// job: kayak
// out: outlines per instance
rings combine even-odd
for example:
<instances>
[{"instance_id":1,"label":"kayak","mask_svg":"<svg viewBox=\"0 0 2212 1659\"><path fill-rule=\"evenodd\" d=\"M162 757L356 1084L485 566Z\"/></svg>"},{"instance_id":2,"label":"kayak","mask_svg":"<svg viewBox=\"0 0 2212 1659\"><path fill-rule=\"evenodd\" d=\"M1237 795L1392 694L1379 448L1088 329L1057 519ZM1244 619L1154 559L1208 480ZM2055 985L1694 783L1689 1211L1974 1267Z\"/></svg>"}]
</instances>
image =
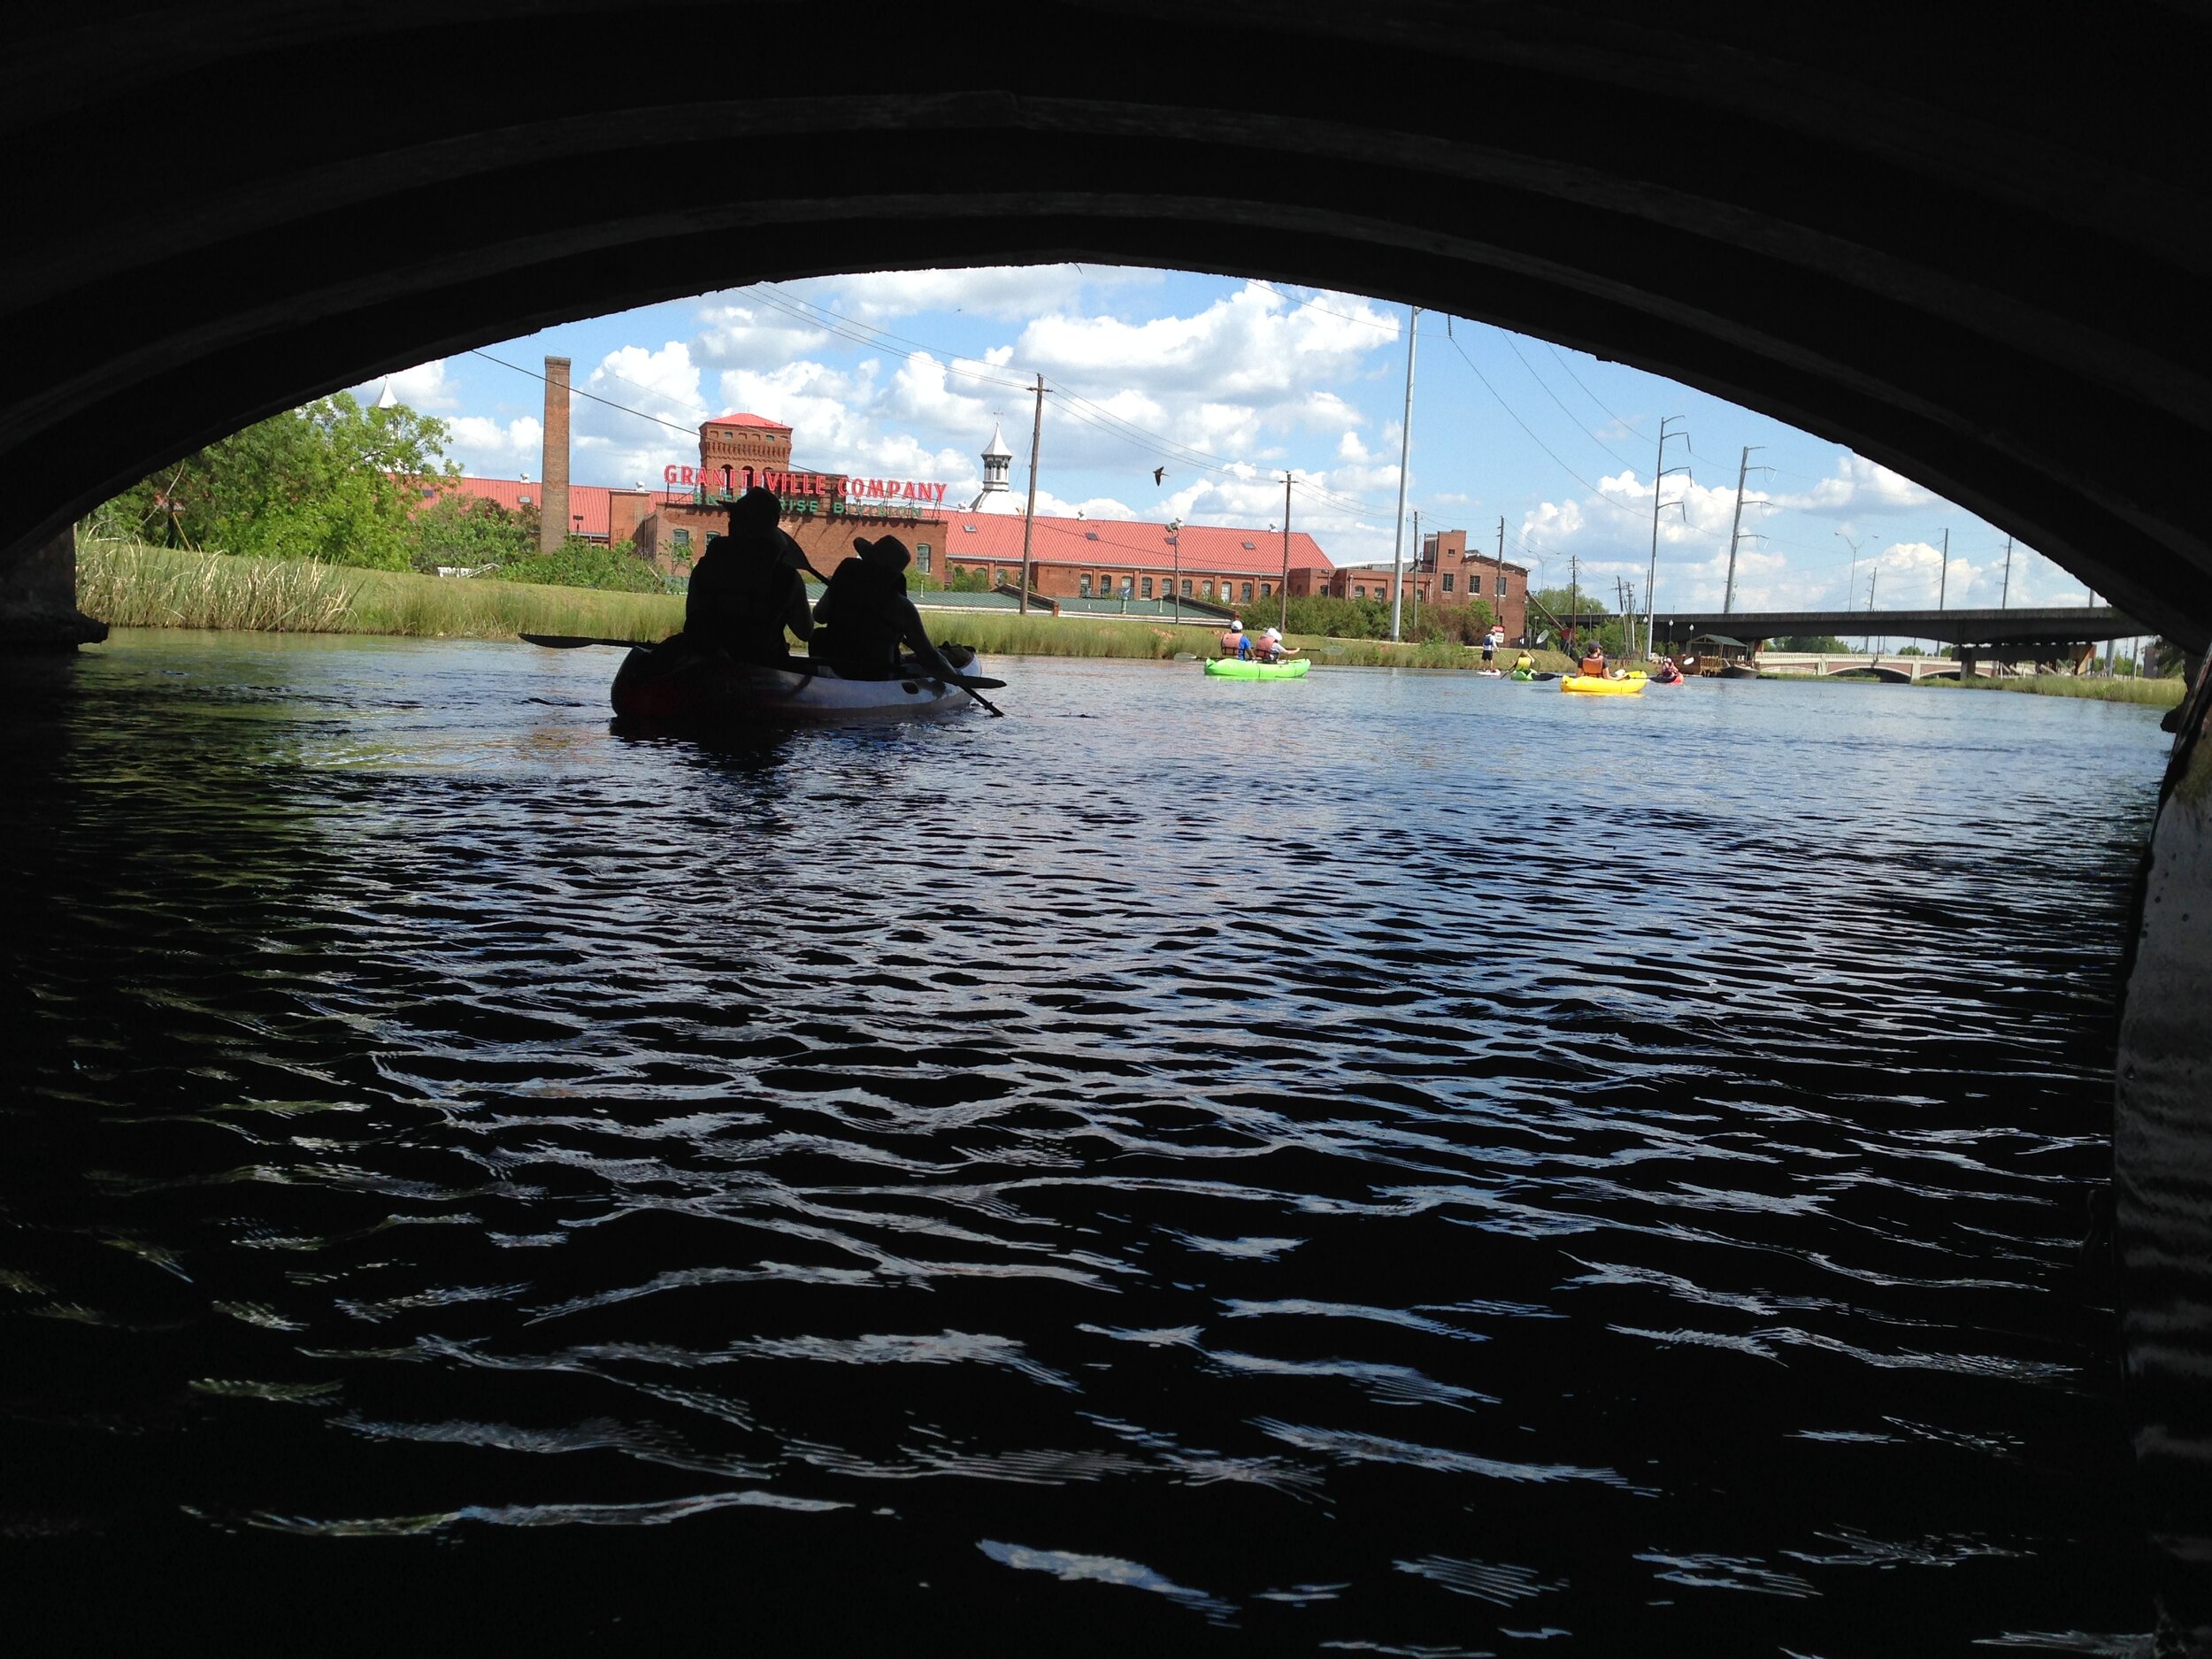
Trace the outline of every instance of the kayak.
<instances>
[{"instance_id":1,"label":"kayak","mask_svg":"<svg viewBox=\"0 0 2212 1659\"><path fill-rule=\"evenodd\" d=\"M1206 660L1203 671L1207 676L1243 680L1283 680L1304 677L1310 670L1310 659L1296 657L1279 663L1263 663L1256 660L1225 657Z\"/></svg>"},{"instance_id":2,"label":"kayak","mask_svg":"<svg viewBox=\"0 0 2212 1659\"><path fill-rule=\"evenodd\" d=\"M847 679L811 659L794 658L789 671L735 663L726 656L663 651L641 646L626 656L611 687L611 698L616 716L627 720L671 725L733 726L746 722L875 721L915 718L977 706L958 685L925 674L911 662L902 677L876 680ZM972 668L974 655L949 647L947 656L956 667Z\"/></svg>"},{"instance_id":3,"label":"kayak","mask_svg":"<svg viewBox=\"0 0 2212 1659\"><path fill-rule=\"evenodd\" d=\"M1513 680L1518 681L1530 681L1535 678L1533 671L1517 670L1511 671L1509 677Z\"/></svg>"},{"instance_id":4,"label":"kayak","mask_svg":"<svg viewBox=\"0 0 2212 1659\"><path fill-rule=\"evenodd\" d=\"M1639 672L1619 680L1601 677L1571 675L1563 677L1559 683L1563 691L1579 694L1620 695L1640 694L1646 683L1646 676Z\"/></svg>"}]
</instances>

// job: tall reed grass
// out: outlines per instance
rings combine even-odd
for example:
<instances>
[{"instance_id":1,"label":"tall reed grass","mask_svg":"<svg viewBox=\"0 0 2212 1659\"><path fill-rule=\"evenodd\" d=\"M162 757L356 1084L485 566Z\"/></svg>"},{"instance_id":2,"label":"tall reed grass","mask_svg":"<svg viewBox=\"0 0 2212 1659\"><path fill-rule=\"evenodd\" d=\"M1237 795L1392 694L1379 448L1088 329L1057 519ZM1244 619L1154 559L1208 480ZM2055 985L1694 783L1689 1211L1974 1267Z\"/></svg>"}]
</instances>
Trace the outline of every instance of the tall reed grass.
<instances>
[{"instance_id":1,"label":"tall reed grass","mask_svg":"<svg viewBox=\"0 0 2212 1659\"><path fill-rule=\"evenodd\" d=\"M663 639L683 626L682 597L365 570L300 560L263 559L163 549L87 537L78 549L79 608L113 626L366 634L508 640L523 632L643 640ZM933 638L964 641L987 654L1156 660L1217 655L1218 630L1198 625L979 612L944 613L931 608L923 614ZM1458 645L1294 635L1291 641L1322 665L1468 669L1480 665L1477 649ZM1537 652L1539 665L1554 670L1569 666L1559 652Z\"/></svg>"},{"instance_id":2,"label":"tall reed grass","mask_svg":"<svg viewBox=\"0 0 2212 1659\"><path fill-rule=\"evenodd\" d=\"M1999 690L2170 708L2182 702L2186 694L2187 683L2180 678L2086 677L2064 674L1997 678L1974 677L1962 682L1944 680L1928 680L1923 684L1975 689Z\"/></svg>"},{"instance_id":3,"label":"tall reed grass","mask_svg":"<svg viewBox=\"0 0 2212 1659\"><path fill-rule=\"evenodd\" d=\"M78 604L85 612L115 626L228 629L501 639L526 632L649 640L663 638L681 627L684 603L680 597L363 570L302 560L257 559L85 539L78 549Z\"/></svg>"}]
</instances>

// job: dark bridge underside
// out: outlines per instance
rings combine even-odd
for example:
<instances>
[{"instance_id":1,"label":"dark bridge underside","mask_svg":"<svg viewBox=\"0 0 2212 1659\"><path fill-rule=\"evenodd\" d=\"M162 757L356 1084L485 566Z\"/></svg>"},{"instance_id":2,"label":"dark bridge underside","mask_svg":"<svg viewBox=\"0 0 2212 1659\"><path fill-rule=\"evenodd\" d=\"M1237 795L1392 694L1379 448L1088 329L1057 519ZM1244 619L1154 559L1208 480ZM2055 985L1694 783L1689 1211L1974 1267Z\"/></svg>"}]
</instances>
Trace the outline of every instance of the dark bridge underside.
<instances>
[{"instance_id":1,"label":"dark bridge underside","mask_svg":"<svg viewBox=\"0 0 2212 1659\"><path fill-rule=\"evenodd\" d=\"M2200 650L2212 635L2212 511L2200 474L2212 419L2212 348L2199 310L2212 253L2207 155L2196 121L2212 29L2195 7L2124 0L2093 10L2032 6L1993 27L1977 9L1867 3L1845 12L1693 0L1669 6L1148 0L1028 5L1002 29L935 8L849 6L803 18L711 6L467 0L238 0L91 23L84 8L20 8L0 28L0 119L7 136L7 251L0 259L0 558L36 543L119 486L252 419L384 370L564 319L757 279L858 269L1067 258L1156 264L1330 284L1517 327L1682 380L1851 445L1980 512L2063 564L2126 612Z\"/></svg>"},{"instance_id":2,"label":"dark bridge underside","mask_svg":"<svg viewBox=\"0 0 2212 1659\"><path fill-rule=\"evenodd\" d=\"M1818 611L1786 612L1659 612L1654 619L1656 638L1680 641L1706 634L1756 641L1810 634L1871 635L1979 645L2058 646L2133 637L2146 631L2137 620L2108 606L2003 609L1901 610L1869 611Z\"/></svg>"}]
</instances>

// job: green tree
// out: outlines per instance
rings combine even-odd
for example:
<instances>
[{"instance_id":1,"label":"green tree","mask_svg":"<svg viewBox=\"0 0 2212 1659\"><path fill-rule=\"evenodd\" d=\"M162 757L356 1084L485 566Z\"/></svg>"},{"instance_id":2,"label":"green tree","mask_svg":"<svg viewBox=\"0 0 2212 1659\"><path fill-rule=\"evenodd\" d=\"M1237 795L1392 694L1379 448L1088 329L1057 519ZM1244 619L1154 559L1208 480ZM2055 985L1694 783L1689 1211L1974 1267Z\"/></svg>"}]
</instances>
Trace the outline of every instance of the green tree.
<instances>
[{"instance_id":1,"label":"green tree","mask_svg":"<svg viewBox=\"0 0 2212 1659\"><path fill-rule=\"evenodd\" d=\"M1850 649L1840 640L1832 635L1801 635L1785 637L1773 641L1774 649L1786 652L1808 653L1847 654Z\"/></svg>"},{"instance_id":2,"label":"green tree","mask_svg":"<svg viewBox=\"0 0 2212 1659\"><path fill-rule=\"evenodd\" d=\"M629 541L606 547L572 537L557 552L533 553L502 563L494 574L501 580L633 592L664 592L669 585L656 569L638 556Z\"/></svg>"},{"instance_id":3,"label":"green tree","mask_svg":"<svg viewBox=\"0 0 2212 1659\"><path fill-rule=\"evenodd\" d=\"M537 555L539 518L535 505L511 511L497 502L454 493L445 495L414 513L409 526L411 565L425 572L441 566L474 568L488 565L503 566Z\"/></svg>"},{"instance_id":4,"label":"green tree","mask_svg":"<svg viewBox=\"0 0 2212 1659\"><path fill-rule=\"evenodd\" d=\"M127 489L94 514L95 528L114 535L251 556L301 558L389 569L407 569L414 546L409 522L426 488L459 470L442 458L446 424L404 407L364 409L350 395L342 393L261 421L207 447Z\"/></svg>"},{"instance_id":5,"label":"green tree","mask_svg":"<svg viewBox=\"0 0 2212 1659\"><path fill-rule=\"evenodd\" d=\"M1557 587L1535 591L1530 609L1531 628L1539 643L1550 649L1575 651L1594 642L1609 656L1622 655L1625 643L1625 627L1622 619L1610 614L1608 608L1594 593ZM1558 629L1548 619L1547 612L1555 617L1598 613L1605 618L1593 628L1586 626L1571 642L1562 639Z\"/></svg>"}]
</instances>

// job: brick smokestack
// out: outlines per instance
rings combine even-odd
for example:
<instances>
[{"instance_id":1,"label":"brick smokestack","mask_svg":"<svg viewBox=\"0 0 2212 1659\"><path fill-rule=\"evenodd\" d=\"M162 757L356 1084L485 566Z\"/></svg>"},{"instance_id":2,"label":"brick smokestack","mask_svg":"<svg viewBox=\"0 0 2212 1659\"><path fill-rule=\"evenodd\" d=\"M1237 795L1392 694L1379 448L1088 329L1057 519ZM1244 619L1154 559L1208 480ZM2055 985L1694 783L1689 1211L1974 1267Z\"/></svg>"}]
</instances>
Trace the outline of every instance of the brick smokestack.
<instances>
[{"instance_id":1,"label":"brick smokestack","mask_svg":"<svg viewBox=\"0 0 2212 1659\"><path fill-rule=\"evenodd\" d=\"M544 360L544 403L541 502L541 551L548 553L558 551L565 544L571 525L569 497L571 358L548 356Z\"/></svg>"}]
</instances>

